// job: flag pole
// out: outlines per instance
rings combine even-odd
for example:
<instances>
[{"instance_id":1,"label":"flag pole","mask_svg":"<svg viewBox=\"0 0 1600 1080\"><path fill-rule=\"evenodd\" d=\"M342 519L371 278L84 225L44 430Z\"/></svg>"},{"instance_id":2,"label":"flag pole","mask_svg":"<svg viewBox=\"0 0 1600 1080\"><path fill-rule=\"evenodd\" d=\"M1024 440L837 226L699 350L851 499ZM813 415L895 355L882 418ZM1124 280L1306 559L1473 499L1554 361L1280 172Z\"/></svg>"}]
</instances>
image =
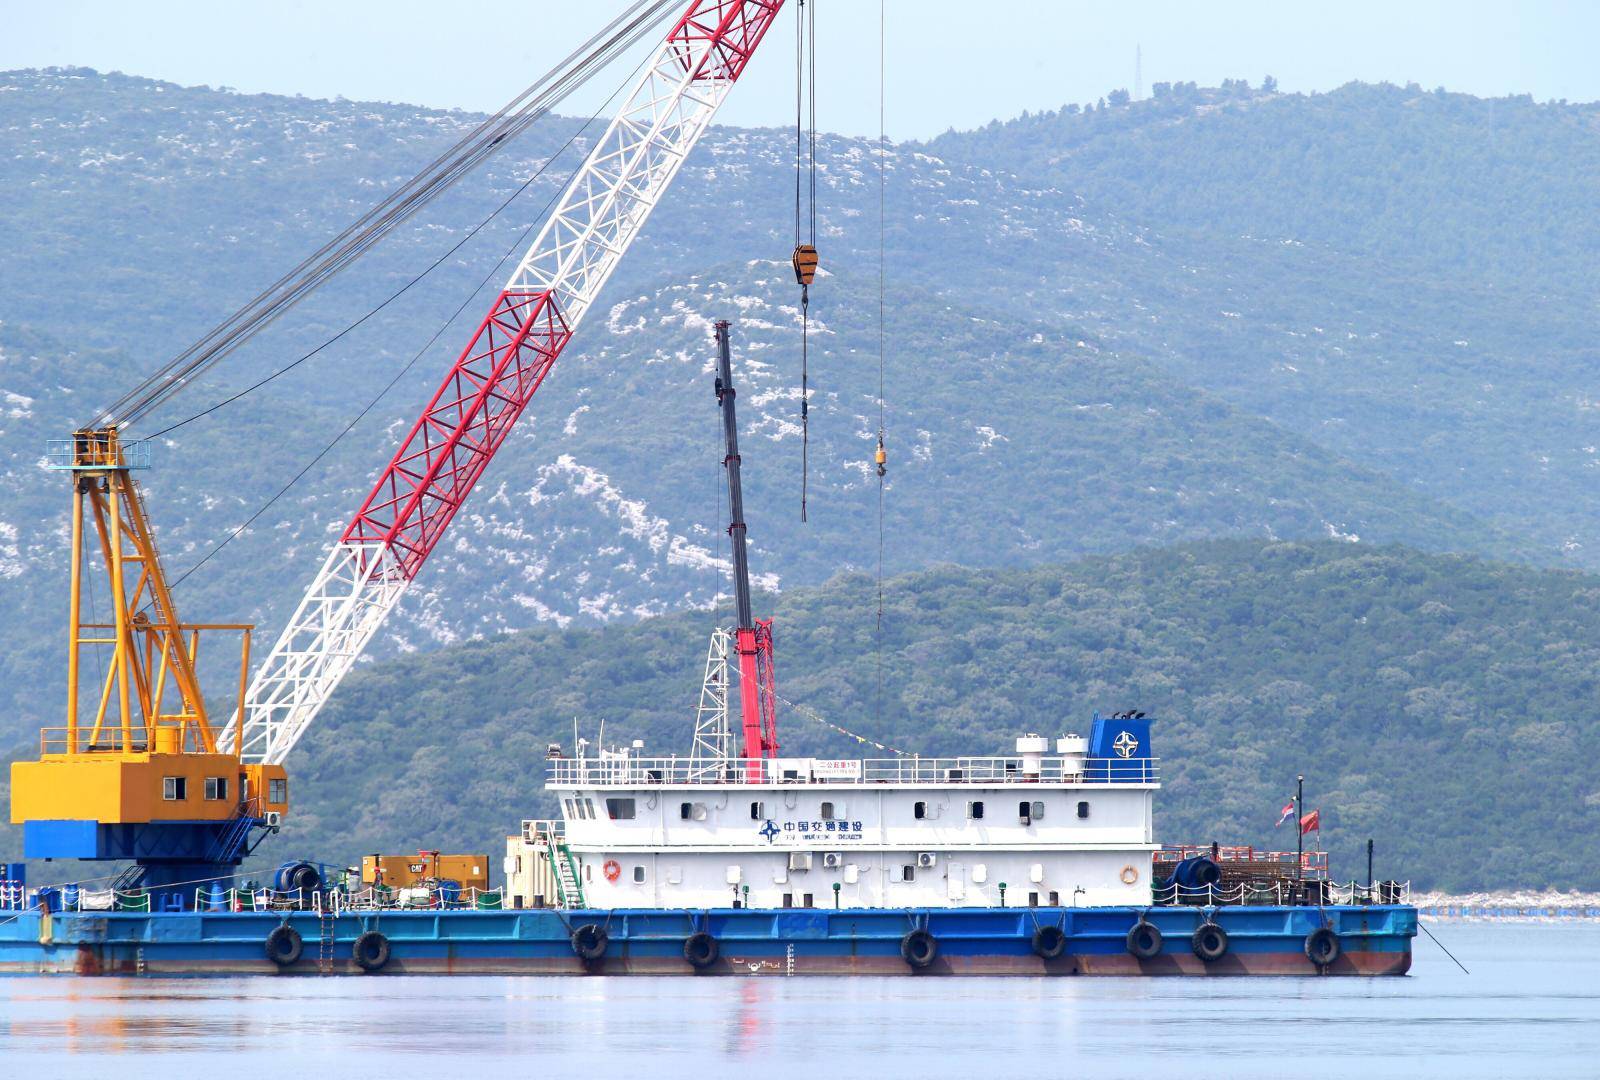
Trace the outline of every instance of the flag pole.
<instances>
[{"instance_id":1,"label":"flag pole","mask_svg":"<svg viewBox=\"0 0 1600 1080\"><path fill-rule=\"evenodd\" d=\"M1304 901L1303 876L1303 839L1304 835L1303 822L1304 811L1303 804L1303 797L1304 775L1297 775L1296 816L1297 850L1297 880L1300 884L1300 900Z\"/></svg>"}]
</instances>

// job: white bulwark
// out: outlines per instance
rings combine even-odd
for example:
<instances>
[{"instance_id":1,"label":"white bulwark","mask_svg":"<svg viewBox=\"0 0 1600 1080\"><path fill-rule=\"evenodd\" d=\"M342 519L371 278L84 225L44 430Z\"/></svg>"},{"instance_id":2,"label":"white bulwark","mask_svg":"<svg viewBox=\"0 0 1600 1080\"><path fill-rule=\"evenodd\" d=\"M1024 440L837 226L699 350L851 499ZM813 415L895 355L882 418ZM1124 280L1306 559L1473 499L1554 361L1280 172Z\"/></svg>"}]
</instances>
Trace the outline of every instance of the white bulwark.
<instances>
[{"instance_id":1,"label":"white bulwark","mask_svg":"<svg viewBox=\"0 0 1600 1080\"><path fill-rule=\"evenodd\" d=\"M518 907L671 908L1101 906L1149 903L1157 761L1123 738L1109 758L1086 757L1086 739L1072 735L1054 741L1031 734L1017 739L1017 757L832 760L805 758L713 762L639 756L637 748L563 757L553 747L548 788L559 800L562 817L556 821L525 821L520 834L508 838L505 868L510 902Z\"/></svg>"}]
</instances>

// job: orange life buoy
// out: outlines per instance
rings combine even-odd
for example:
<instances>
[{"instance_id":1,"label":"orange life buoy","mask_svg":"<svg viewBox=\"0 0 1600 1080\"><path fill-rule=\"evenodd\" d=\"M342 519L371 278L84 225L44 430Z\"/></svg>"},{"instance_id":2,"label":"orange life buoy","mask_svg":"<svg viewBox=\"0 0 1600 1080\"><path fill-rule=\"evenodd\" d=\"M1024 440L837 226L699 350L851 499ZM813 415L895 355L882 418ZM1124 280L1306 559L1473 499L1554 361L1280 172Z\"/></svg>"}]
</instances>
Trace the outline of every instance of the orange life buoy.
<instances>
[{"instance_id":1,"label":"orange life buoy","mask_svg":"<svg viewBox=\"0 0 1600 1080\"><path fill-rule=\"evenodd\" d=\"M1121 881L1125 884L1131 885L1136 883L1140 877L1137 868L1130 864L1124 867L1120 874Z\"/></svg>"},{"instance_id":2,"label":"orange life buoy","mask_svg":"<svg viewBox=\"0 0 1600 1080\"><path fill-rule=\"evenodd\" d=\"M606 879L610 882L615 882L619 879L621 872L620 864L615 859L608 859L603 865L603 872Z\"/></svg>"}]
</instances>

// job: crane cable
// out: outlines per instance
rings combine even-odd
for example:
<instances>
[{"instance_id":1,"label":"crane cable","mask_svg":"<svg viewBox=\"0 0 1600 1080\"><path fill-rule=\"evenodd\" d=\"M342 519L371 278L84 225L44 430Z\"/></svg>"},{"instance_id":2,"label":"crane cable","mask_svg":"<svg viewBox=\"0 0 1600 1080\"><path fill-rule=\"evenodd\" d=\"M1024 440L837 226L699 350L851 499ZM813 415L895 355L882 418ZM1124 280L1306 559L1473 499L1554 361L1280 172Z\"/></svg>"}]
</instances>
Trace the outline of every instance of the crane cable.
<instances>
[{"instance_id":1,"label":"crane cable","mask_svg":"<svg viewBox=\"0 0 1600 1080\"><path fill-rule=\"evenodd\" d=\"M796 130L795 167L795 245L791 261L801 290L802 358L800 409L802 437L802 483L800 521L807 522L809 462L809 290L818 266L817 248L815 53L815 2L808 13L805 0L799 0L796 10ZM809 228L802 234L802 172L809 172L808 196ZM809 125L803 120L802 111L809 104Z\"/></svg>"},{"instance_id":2,"label":"crane cable","mask_svg":"<svg viewBox=\"0 0 1600 1080\"><path fill-rule=\"evenodd\" d=\"M878 399L879 422L875 462L878 480L877 503L878 530L877 565L877 614L875 636L876 672L875 712L878 720L882 721L883 677L882 651L884 604L883 574L885 537L885 482L887 467L885 440L885 170L886 143L885 126L886 21L885 0L880 0L878 183L878 276L879 293L878 330L879 376Z\"/></svg>"},{"instance_id":3,"label":"crane cable","mask_svg":"<svg viewBox=\"0 0 1600 1080\"><path fill-rule=\"evenodd\" d=\"M127 425L149 413L376 245L382 238L548 112L610 62L648 35L677 0L636 0L628 9L501 109L468 132L459 141L312 254L99 414L92 426Z\"/></svg>"}]
</instances>

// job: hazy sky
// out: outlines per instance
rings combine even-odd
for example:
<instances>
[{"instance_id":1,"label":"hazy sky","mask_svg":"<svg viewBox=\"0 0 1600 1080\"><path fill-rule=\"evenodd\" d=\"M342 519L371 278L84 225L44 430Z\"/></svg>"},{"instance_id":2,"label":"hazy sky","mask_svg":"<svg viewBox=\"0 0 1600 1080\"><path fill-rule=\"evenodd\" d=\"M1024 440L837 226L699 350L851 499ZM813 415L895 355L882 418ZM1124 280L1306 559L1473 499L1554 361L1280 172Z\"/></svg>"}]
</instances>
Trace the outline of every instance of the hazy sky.
<instances>
[{"instance_id":1,"label":"hazy sky","mask_svg":"<svg viewBox=\"0 0 1600 1080\"><path fill-rule=\"evenodd\" d=\"M1600 98L1600 68L1593 56L1600 34L1600 1L1564 0L1489 3L1470 0L1346 0L1342 2L1150 0L1146 2L888 0L887 127L892 138L922 137L1072 102L1091 102L1117 86L1133 90L1136 46L1142 46L1144 82L1184 80L1213 84L1224 78L1276 75L1282 90L1326 90L1353 79L1422 83L1489 96L1517 93L1585 101ZM624 0L524 0L514 5L467 0L282 0L260 4L212 0L0 0L0 68L81 65L193 84L488 110L500 105L624 7ZM875 134L878 124L878 1L814 0L818 18L819 124L827 130ZM790 0L777 28L722 116L729 123L750 125L793 122L793 6ZM575 99L563 111L588 112L622 79L621 68L596 80L605 87Z\"/></svg>"}]
</instances>

